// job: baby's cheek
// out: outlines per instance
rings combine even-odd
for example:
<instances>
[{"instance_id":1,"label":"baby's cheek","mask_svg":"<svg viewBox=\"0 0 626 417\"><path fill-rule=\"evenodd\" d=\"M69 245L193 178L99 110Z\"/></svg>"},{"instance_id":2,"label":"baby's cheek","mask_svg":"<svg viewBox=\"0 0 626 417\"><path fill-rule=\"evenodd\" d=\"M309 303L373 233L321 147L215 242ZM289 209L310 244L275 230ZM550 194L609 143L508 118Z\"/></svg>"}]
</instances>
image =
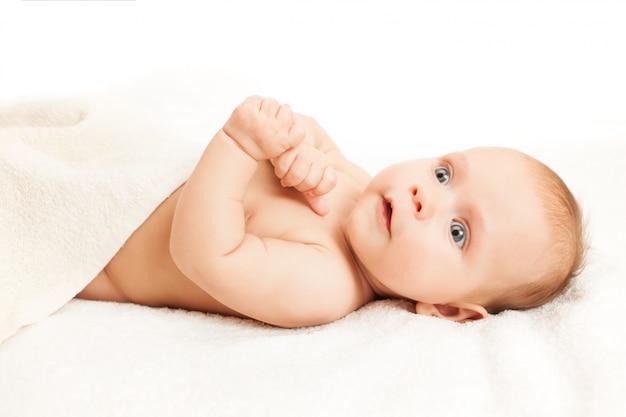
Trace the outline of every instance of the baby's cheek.
<instances>
[{"instance_id":1,"label":"baby's cheek","mask_svg":"<svg viewBox=\"0 0 626 417\"><path fill-rule=\"evenodd\" d=\"M449 273L451 268L451 261L446 255L444 248L439 247L435 244L430 244L423 242L418 243L414 243L401 252L405 269L411 270L414 276L422 280L430 281L443 274Z\"/></svg>"}]
</instances>

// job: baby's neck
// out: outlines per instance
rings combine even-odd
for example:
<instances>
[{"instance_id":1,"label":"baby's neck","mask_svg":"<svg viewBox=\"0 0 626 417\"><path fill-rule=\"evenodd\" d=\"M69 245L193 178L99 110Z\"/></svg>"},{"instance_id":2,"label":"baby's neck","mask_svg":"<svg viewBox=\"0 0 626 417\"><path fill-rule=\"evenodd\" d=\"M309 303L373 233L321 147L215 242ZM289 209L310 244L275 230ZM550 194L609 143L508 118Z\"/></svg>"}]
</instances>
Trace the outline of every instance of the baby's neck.
<instances>
[{"instance_id":1,"label":"baby's neck","mask_svg":"<svg viewBox=\"0 0 626 417\"><path fill-rule=\"evenodd\" d=\"M353 249L348 238L346 236L346 243L349 253L363 283L368 286L369 290L373 293L373 299L399 298L384 286L378 282L378 281L370 271L365 267Z\"/></svg>"}]
</instances>

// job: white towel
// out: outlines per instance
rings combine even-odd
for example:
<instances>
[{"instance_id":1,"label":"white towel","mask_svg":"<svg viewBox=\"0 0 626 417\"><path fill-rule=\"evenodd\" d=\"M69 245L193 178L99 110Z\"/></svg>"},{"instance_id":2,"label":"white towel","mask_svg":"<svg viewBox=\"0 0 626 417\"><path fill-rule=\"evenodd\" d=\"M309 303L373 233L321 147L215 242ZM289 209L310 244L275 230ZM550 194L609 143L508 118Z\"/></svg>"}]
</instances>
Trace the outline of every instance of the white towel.
<instances>
[{"instance_id":1,"label":"white towel","mask_svg":"<svg viewBox=\"0 0 626 417\"><path fill-rule=\"evenodd\" d=\"M33 323L57 310L84 288L111 259L127 239L165 198L188 178L201 152L198 143L180 140L166 128L135 109L131 109L103 94L85 95L71 99L32 103L27 102L0 110L0 338L1 342L23 326Z\"/></svg>"}]
</instances>

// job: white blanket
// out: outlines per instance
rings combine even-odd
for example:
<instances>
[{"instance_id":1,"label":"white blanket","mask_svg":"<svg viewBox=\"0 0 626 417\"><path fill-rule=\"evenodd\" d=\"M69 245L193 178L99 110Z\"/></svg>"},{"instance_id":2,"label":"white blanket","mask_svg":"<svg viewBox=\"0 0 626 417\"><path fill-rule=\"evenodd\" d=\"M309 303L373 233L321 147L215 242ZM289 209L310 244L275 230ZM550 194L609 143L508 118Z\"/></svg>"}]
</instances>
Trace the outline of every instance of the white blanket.
<instances>
[{"instance_id":1,"label":"white blanket","mask_svg":"<svg viewBox=\"0 0 626 417\"><path fill-rule=\"evenodd\" d=\"M46 317L69 301L97 275L132 233L166 197L188 177L198 156L198 148L188 141L178 141L177 137L136 111L128 109L122 104L98 95L67 100L38 103L24 103L0 110L0 217L2 221L0 228L0 342L21 327Z\"/></svg>"},{"instance_id":2,"label":"white blanket","mask_svg":"<svg viewBox=\"0 0 626 417\"><path fill-rule=\"evenodd\" d=\"M588 267L561 298L531 312L507 312L465 325L413 314L409 303L393 300L374 302L339 321L324 326L287 330L222 316L133 305L72 300L51 316L23 329L0 345L0 416L84 415L129 416L231 416L407 416L623 416L626 412L626 327L622 304L626 293L623 191L626 187L624 128L581 133L571 146L550 148L549 140L541 140L539 156L566 174L589 213L593 244ZM53 184L60 189L94 179L94 188L76 194L68 201L58 198L52 207L66 219L62 224L47 221L39 206L25 206L27 211L11 229L16 242L31 229L30 247L18 246L2 237L2 261L8 249L34 262L28 273L47 289L51 279L67 288L57 302L74 292L100 268L153 206L182 181L186 171L166 174L168 162L156 151L140 159L128 159L128 164L142 162L149 172L156 157L161 178L132 175L122 167L103 172L110 159L94 160L88 172L85 164L70 163L53 165L69 185ZM196 98L207 96L188 94L183 101L169 95L159 103L151 99L162 94L143 91L145 103L150 103L155 114L172 122L191 136L207 137L216 126L206 126L206 114L228 115L232 100L215 112ZM119 197L114 207L88 206L100 194L142 189L155 187L144 205ZM99 133L120 131L125 143L139 129L143 138L159 136L158 132L144 137L144 128L131 129L104 110L105 119L93 122ZM38 184L27 182L11 189L12 202L18 202ZM71 230L67 241L41 232L47 227ZM109 236L89 234L93 222L107 223ZM16 137L3 135L1 153L18 153L5 144ZM52 312L49 304L28 318L30 322ZM63 194L36 188L38 194L50 199ZM36 161L43 167L51 164L47 155L39 154ZM347 155L351 155L350 143L337 138ZM71 265L59 270L55 264L67 258ZM165 100L173 102L165 112L158 106ZM1 276L3 304L7 276ZM371 164L380 163L380 157L372 155ZM84 201L79 213L72 206ZM602 154L601 158L589 158L590 153ZM160 183L171 176L168 186ZM80 281L71 278L84 273Z\"/></svg>"}]
</instances>

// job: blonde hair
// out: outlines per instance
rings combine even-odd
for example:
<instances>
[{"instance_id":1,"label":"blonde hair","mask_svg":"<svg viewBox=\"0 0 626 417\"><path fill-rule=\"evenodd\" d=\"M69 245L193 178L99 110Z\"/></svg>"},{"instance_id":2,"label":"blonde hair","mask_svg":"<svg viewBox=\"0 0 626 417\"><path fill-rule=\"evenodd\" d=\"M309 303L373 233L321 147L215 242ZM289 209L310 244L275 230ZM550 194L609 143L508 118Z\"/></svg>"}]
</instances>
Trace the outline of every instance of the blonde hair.
<instances>
[{"instance_id":1,"label":"blonde hair","mask_svg":"<svg viewBox=\"0 0 626 417\"><path fill-rule=\"evenodd\" d=\"M584 267L587 248L585 228L582 212L576 200L564 182L554 171L544 164L528 155L524 155L531 173L537 178L537 193L543 202L545 213L551 232L551 242L543 270L533 280L499 291L485 307L489 313L496 314L507 309L525 310L545 304L564 292L572 278L578 275Z\"/></svg>"}]
</instances>

